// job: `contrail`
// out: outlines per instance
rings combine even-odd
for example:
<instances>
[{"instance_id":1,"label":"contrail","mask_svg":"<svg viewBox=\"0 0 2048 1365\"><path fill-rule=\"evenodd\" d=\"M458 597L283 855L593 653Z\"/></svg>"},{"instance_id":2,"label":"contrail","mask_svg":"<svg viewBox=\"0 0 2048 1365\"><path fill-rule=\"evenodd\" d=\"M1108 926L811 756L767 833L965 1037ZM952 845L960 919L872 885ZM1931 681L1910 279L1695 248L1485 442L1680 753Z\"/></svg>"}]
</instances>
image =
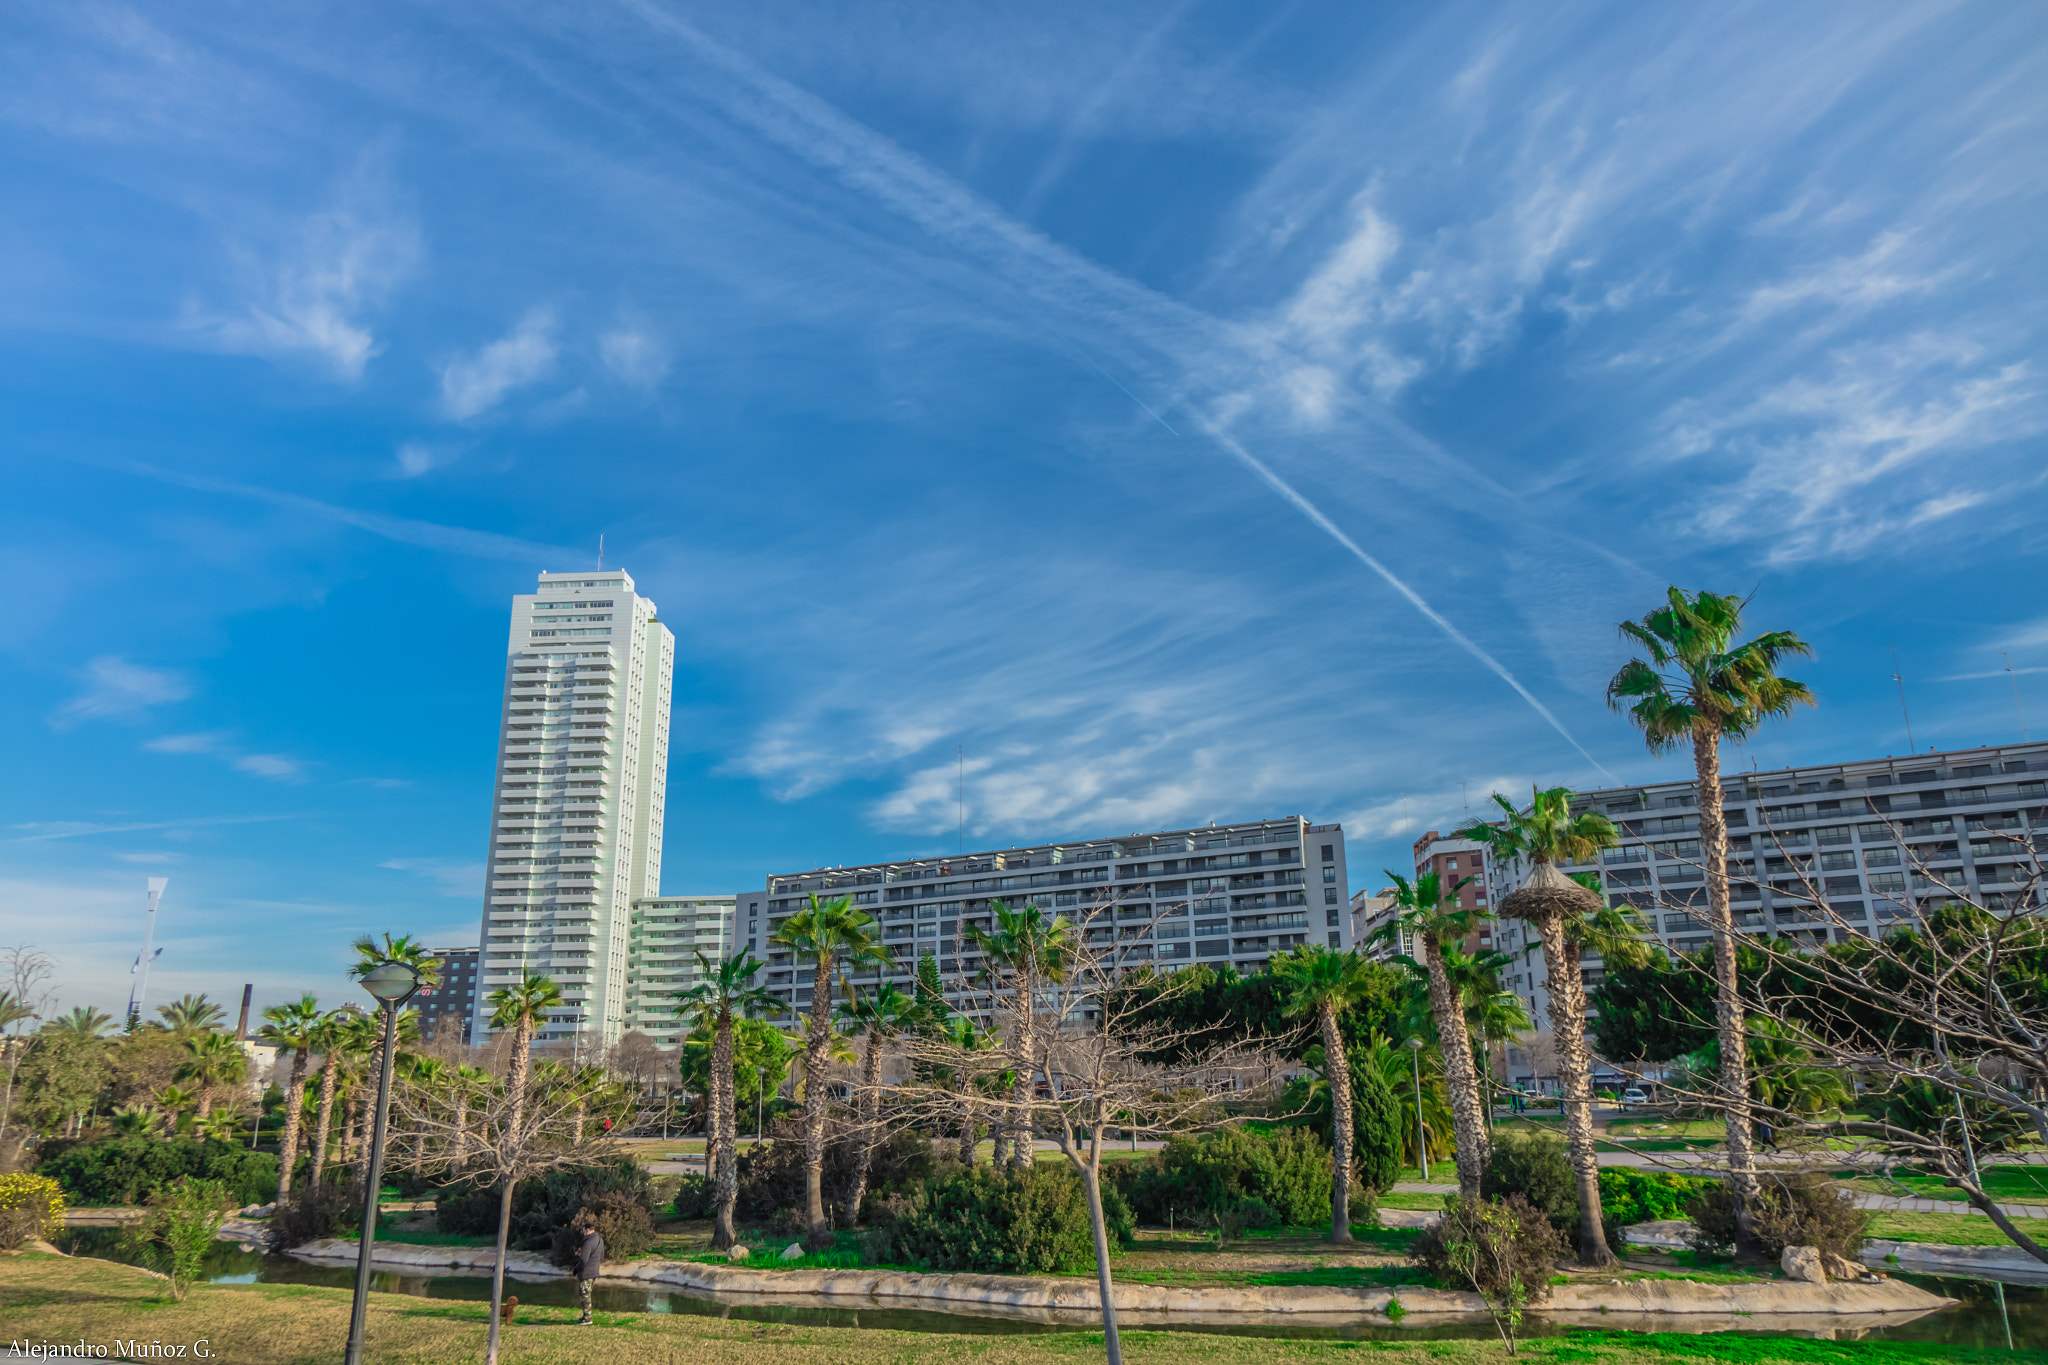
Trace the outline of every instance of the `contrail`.
<instances>
[{"instance_id":1,"label":"contrail","mask_svg":"<svg viewBox=\"0 0 2048 1365\"><path fill-rule=\"evenodd\" d=\"M1369 554L1308 499L1245 448L1241 443L1199 413L1194 418L1211 439L1255 473L1260 479L1402 595L1422 615L1458 645L1508 684L1516 693L1611 783L1617 780L1505 666L1467 636L1375 557Z\"/></svg>"},{"instance_id":2,"label":"contrail","mask_svg":"<svg viewBox=\"0 0 2048 1365\"><path fill-rule=\"evenodd\" d=\"M727 115L862 193L879 200L932 235L976 256L1001 279L1033 296L1110 323L1186 364L1185 350L1166 335L1177 324L1211 336L1242 336L1241 330L1107 270L994 207L900 146L823 100L779 78L675 16L655 0L617 0L650 27L679 39L747 92L748 98L722 100L712 91L696 92L719 103ZM1508 670L1351 539L1307 499L1220 429L1196 416L1213 439L1408 600L1430 622L1499 677L1611 782L1611 775ZM1088 363L1171 432L1166 420L1090 359ZM1398 431L1440 461L1444 453L1397 422Z\"/></svg>"}]
</instances>

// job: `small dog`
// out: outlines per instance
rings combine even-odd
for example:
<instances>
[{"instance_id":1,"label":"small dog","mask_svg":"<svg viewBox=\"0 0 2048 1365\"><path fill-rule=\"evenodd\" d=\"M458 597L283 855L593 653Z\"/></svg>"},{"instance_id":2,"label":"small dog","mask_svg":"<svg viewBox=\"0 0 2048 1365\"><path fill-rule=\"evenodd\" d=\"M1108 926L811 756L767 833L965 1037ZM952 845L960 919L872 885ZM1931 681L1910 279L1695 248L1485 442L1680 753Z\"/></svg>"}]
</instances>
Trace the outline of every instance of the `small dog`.
<instances>
[{"instance_id":1,"label":"small dog","mask_svg":"<svg viewBox=\"0 0 2048 1365\"><path fill-rule=\"evenodd\" d=\"M508 1296L504 1300L499 1311L501 1322L510 1326L513 1322L513 1315L519 1304L519 1299L515 1296Z\"/></svg>"}]
</instances>

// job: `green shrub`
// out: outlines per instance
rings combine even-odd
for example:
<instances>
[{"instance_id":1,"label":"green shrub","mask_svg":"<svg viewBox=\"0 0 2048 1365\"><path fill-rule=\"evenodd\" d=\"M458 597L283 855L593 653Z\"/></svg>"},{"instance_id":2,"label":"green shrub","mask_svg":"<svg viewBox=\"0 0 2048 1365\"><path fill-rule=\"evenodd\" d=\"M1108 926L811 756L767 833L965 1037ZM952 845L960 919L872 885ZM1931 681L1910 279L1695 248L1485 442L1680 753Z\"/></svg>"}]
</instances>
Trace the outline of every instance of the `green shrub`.
<instances>
[{"instance_id":1,"label":"green shrub","mask_svg":"<svg viewBox=\"0 0 2048 1365\"><path fill-rule=\"evenodd\" d=\"M712 1183L699 1173L680 1177L672 1205L672 1217L685 1220L699 1220L711 1218L714 1213Z\"/></svg>"},{"instance_id":2,"label":"green shrub","mask_svg":"<svg viewBox=\"0 0 2048 1365\"><path fill-rule=\"evenodd\" d=\"M552 1172L548 1176L521 1181L514 1192L507 1245L513 1249L552 1251L558 1235L585 1206L595 1206L604 1196L618 1194L651 1214L651 1176L629 1157L619 1157L599 1166ZM468 1180L443 1188L436 1200L436 1230L448 1234L495 1237L498 1229L500 1188L480 1180Z\"/></svg>"},{"instance_id":3,"label":"green shrub","mask_svg":"<svg viewBox=\"0 0 2048 1365\"><path fill-rule=\"evenodd\" d=\"M1354 1117L1353 1173L1356 1180L1369 1192L1383 1193L1391 1189L1402 1171L1404 1142L1401 1107L1371 1059L1360 1050L1352 1058Z\"/></svg>"},{"instance_id":4,"label":"green shrub","mask_svg":"<svg viewBox=\"0 0 2048 1365\"><path fill-rule=\"evenodd\" d=\"M1138 1217L1150 1224L1176 1223L1196 1226L1212 1222L1217 1212L1235 1209L1249 1199L1271 1207L1282 1225L1308 1225L1329 1218L1332 1180L1331 1154L1318 1136L1304 1128L1281 1128L1265 1135L1234 1126L1198 1137L1176 1136L1148 1163L1119 1163L1111 1169L1118 1187Z\"/></svg>"},{"instance_id":5,"label":"green shrub","mask_svg":"<svg viewBox=\"0 0 2048 1365\"><path fill-rule=\"evenodd\" d=\"M576 1224L585 1212L594 1217L598 1232L605 1245L605 1259L616 1261L630 1260L643 1255L652 1247L655 1235L650 1212L645 1203L622 1191L610 1191L598 1195L579 1210L577 1216L555 1230L551 1250L551 1263L564 1268L576 1266L582 1235Z\"/></svg>"},{"instance_id":6,"label":"green shrub","mask_svg":"<svg viewBox=\"0 0 2048 1365\"><path fill-rule=\"evenodd\" d=\"M173 1299L181 1299L200 1273L226 1215L235 1205L235 1195L225 1183L184 1177L150 1192L147 1217L127 1231L124 1239L130 1247L144 1252L169 1279L169 1292Z\"/></svg>"},{"instance_id":7,"label":"green shrub","mask_svg":"<svg viewBox=\"0 0 2048 1365\"><path fill-rule=\"evenodd\" d=\"M314 1182L309 1180L295 1186L289 1197L274 1210L271 1227L274 1245L280 1249L289 1249L309 1242L357 1233L361 1226L362 1197L345 1178Z\"/></svg>"},{"instance_id":8,"label":"green shrub","mask_svg":"<svg viewBox=\"0 0 2048 1365\"><path fill-rule=\"evenodd\" d=\"M32 1238L53 1238L63 1229L65 1201L61 1187L52 1178L26 1173L0 1175L0 1250L16 1250Z\"/></svg>"},{"instance_id":9,"label":"green shrub","mask_svg":"<svg viewBox=\"0 0 2048 1365\"><path fill-rule=\"evenodd\" d=\"M768 1225L789 1209L801 1212L807 1203L805 1153L800 1121L793 1118L773 1125L769 1143L749 1145L739 1153L736 1216L743 1223ZM877 1196L930 1179L936 1163L929 1135L905 1128L894 1132L875 1149L869 1171L868 1190ZM823 1199L829 1217L841 1216L852 1184L858 1148L857 1131L850 1116L828 1116L822 1183Z\"/></svg>"},{"instance_id":10,"label":"green shrub","mask_svg":"<svg viewBox=\"0 0 2048 1365\"><path fill-rule=\"evenodd\" d=\"M1617 1228L1639 1223L1685 1218L1687 1205L1719 1181L1709 1177L1686 1176L1670 1172L1621 1167L1601 1169L1599 1179L1604 1220L1611 1227Z\"/></svg>"},{"instance_id":11,"label":"green shrub","mask_svg":"<svg viewBox=\"0 0 2048 1365\"><path fill-rule=\"evenodd\" d=\"M1565 1253L1565 1242L1546 1213L1518 1194L1499 1200L1459 1196L1448 1199L1440 1222L1425 1229L1411 1250L1412 1261L1442 1283L1479 1291L1512 1353L1525 1308L1545 1300L1556 1261Z\"/></svg>"},{"instance_id":12,"label":"green shrub","mask_svg":"<svg viewBox=\"0 0 2048 1365\"><path fill-rule=\"evenodd\" d=\"M1084 1270L1094 1265L1093 1237L1084 1188L1074 1173L1053 1167L998 1171L980 1167L942 1176L892 1198L893 1223L866 1238L865 1251L871 1259L900 1261L933 1270L1044 1273ZM1134 1229L1130 1211L1112 1185L1102 1189L1105 1221L1113 1250L1131 1241Z\"/></svg>"},{"instance_id":13,"label":"green shrub","mask_svg":"<svg viewBox=\"0 0 2048 1365\"><path fill-rule=\"evenodd\" d=\"M278 1157L274 1153L252 1151L238 1144L182 1138L150 1138L131 1136L68 1144L43 1157L37 1172L57 1180L74 1206L138 1205L146 1202L155 1191L187 1178L220 1184L238 1205L270 1202L276 1198Z\"/></svg>"},{"instance_id":14,"label":"green shrub","mask_svg":"<svg viewBox=\"0 0 2048 1365\"><path fill-rule=\"evenodd\" d=\"M1529 1130L1507 1130L1496 1134L1480 1193L1489 1200L1519 1195L1549 1218L1552 1224L1563 1231L1576 1228L1579 1219L1577 1177L1564 1142L1551 1133Z\"/></svg>"},{"instance_id":15,"label":"green shrub","mask_svg":"<svg viewBox=\"0 0 2048 1365\"><path fill-rule=\"evenodd\" d=\"M1858 1257L1873 1215L1855 1204L1855 1196L1818 1172L1809 1171L1786 1175L1759 1173L1759 1198L1753 1223L1759 1252L1775 1262L1789 1245L1811 1246L1852 1260ZM1695 1223L1694 1247L1700 1250L1724 1254L1734 1246L1736 1225L1731 1187L1725 1181L1715 1180L1689 1203L1686 1210Z\"/></svg>"}]
</instances>

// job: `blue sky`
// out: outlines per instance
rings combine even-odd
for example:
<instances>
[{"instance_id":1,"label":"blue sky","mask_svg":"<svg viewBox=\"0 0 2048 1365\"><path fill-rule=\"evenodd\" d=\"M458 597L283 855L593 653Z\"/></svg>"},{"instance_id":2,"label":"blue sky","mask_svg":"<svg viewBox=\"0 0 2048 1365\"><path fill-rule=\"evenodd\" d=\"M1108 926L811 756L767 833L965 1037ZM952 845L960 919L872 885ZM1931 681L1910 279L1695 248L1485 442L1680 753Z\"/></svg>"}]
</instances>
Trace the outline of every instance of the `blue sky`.
<instances>
[{"instance_id":1,"label":"blue sky","mask_svg":"<svg viewBox=\"0 0 2048 1365\"><path fill-rule=\"evenodd\" d=\"M2022 5L1008 5L425 4L17 4L0 21L0 563L13 590L3 687L15 778L0 793L0 921L60 958L65 1002L121 1005L148 875L170 875L153 993L330 993L349 936L381 929L475 940L508 597L606 548L659 603L680 644L664 879L670 893L758 885L765 871L950 848L956 745L965 747L968 840L993 845L1300 812L1345 823L1362 880L1491 789L1667 776L1600 696L1623 652L1612 629L1671 583L1755 593L1753 622L1803 632L1821 705L1729 760L1766 766L1906 751L1888 646L1897 645L1921 748L2018 739L2012 684L2048 728L2042 252L2048 10Z\"/></svg>"}]
</instances>

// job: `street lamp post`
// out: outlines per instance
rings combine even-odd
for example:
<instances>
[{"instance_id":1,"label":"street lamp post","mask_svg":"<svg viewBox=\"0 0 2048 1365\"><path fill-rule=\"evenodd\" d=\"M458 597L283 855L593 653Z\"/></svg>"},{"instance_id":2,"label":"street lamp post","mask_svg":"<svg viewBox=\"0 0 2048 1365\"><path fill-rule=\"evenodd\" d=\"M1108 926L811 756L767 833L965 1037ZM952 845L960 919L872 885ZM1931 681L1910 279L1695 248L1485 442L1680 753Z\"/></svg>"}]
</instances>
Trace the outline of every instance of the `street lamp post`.
<instances>
[{"instance_id":1,"label":"street lamp post","mask_svg":"<svg viewBox=\"0 0 2048 1365\"><path fill-rule=\"evenodd\" d=\"M372 1252L376 1226L395 1047L395 1024L401 1006L422 988L422 979L412 966L388 960L365 972L358 981L378 1001L385 1014L381 1066L367 1174L365 1198L349 1338L346 1350L346 1365L361 1365Z\"/></svg>"},{"instance_id":2,"label":"street lamp post","mask_svg":"<svg viewBox=\"0 0 2048 1365\"><path fill-rule=\"evenodd\" d=\"M1428 1182L1428 1167L1426 1145L1426 1130L1424 1124L1419 1075L1419 1053L1424 1045L1419 1038L1410 1038L1406 1045L1411 1051L1411 1060L1414 1078L1416 1116L1418 1136L1418 1154L1421 1178L1423 1182Z\"/></svg>"}]
</instances>

